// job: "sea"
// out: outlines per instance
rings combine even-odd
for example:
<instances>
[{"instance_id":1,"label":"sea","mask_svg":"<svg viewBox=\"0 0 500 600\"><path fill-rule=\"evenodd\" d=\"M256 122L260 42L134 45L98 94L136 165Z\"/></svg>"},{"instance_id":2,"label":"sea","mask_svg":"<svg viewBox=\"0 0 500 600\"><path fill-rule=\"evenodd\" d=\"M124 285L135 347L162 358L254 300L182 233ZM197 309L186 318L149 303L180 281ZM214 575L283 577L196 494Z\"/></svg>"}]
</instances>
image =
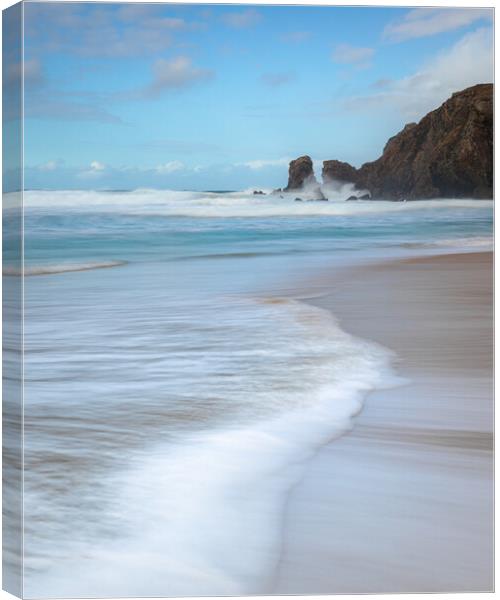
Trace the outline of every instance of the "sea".
<instances>
[{"instance_id":1,"label":"sea","mask_svg":"<svg viewBox=\"0 0 500 600\"><path fill-rule=\"evenodd\" d=\"M72 597L230 595L270 593L280 557L284 514L288 496L320 447L349 431L369 391L400 384L391 350L343 331L333 314L315 306L311 299L329 290L321 288L322 273L331 284L336 269L417 255L491 249L493 210L491 201L451 199L411 202L367 201L345 202L350 190L339 190L327 201L296 201L293 194L253 194L253 190L199 192L141 189L129 191L28 191L24 193L24 463L24 592L26 597ZM7 245L4 255L4 278L16 278L22 274ZM9 223L9 200L9 193L4 197L4 222Z\"/></svg>"}]
</instances>

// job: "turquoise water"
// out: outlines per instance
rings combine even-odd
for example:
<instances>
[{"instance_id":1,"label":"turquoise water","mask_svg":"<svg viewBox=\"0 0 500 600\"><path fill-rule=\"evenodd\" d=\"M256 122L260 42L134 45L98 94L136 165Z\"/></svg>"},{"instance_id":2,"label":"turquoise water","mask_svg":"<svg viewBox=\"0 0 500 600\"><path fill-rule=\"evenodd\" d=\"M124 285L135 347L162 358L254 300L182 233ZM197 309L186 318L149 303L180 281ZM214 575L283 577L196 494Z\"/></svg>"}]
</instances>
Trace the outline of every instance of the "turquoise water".
<instances>
[{"instance_id":1,"label":"turquoise water","mask_svg":"<svg viewBox=\"0 0 500 600\"><path fill-rule=\"evenodd\" d=\"M293 203L289 198L256 199L252 196L235 193L202 195L186 192L175 192L171 201L168 192L144 192L131 193L68 193L32 192L27 194L28 210L25 217L27 232L25 249L28 266L46 263L77 262L94 262L116 260L141 262L185 260L191 258L209 258L322 253L379 249L393 245L441 243L448 240L459 244L463 238L492 237L492 210L490 202L466 201L434 201L414 203L370 202Z\"/></svg>"},{"instance_id":2,"label":"turquoise water","mask_svg":"<svg viewBox=\"0 0 500 600\"><path fill-rule=\"evenodd\" d=\"M247 192L213 193L140 190L132 192L28 192L25 196L25 326L26 590L28 596L253 594L267 591L279 558L281 516L289 489L301 476L303 466L320 445L346 430L369 389L396 384L390 351L343 332L331 314L302 302L309 281L327 269L383 258L452 251L471 251L492 247L492 203L458 200L407 203L373 202L295 203L291 197L256 197ZM6 250L6 273L16 275Z\"/></svg>"}]
</instances>

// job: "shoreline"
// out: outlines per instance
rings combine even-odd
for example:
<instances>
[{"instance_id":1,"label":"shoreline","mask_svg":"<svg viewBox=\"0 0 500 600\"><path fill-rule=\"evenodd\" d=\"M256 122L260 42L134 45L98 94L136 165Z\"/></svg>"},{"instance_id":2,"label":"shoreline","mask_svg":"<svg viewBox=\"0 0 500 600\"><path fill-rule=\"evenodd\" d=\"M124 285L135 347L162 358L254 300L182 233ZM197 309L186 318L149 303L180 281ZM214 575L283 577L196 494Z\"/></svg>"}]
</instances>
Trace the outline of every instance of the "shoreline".
<instances>
[{"instance_id":1,"label":"shoreline","mask_svg":"<svg viewBox=\"0 0 500 600\"><path fill-rule=\"evenodd\" d=\"M399 259L368 266L353 267L323 278L320 286L328 292L307 302L331 310L343 330L352 335L381 344L396 353L394 371L408 382L397 387L368 393L362 412L354 420L354 429L326 445L309 464L302 480L290 494L283 530L283 550L272 593L295 594L492 591L493 587L493 502L492 285L492 252L471 252Z\"/></svg>"}]
</instances>

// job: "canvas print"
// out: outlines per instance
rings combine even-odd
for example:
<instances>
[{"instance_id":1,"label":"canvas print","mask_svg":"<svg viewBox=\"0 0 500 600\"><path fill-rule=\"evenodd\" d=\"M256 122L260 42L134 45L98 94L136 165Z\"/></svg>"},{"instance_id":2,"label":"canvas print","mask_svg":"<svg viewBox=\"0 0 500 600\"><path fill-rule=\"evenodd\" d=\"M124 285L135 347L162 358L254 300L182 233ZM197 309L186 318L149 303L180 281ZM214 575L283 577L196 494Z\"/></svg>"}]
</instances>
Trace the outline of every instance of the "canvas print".
<instances>
[{"instance_id":1,"label":"canvas print","mask_svg":"<svg viewBox=\"0 0 500 600\"><path fill-rule=\"evenodd\" d=\"M492 374L493 128L493 9L468 7L207 4L24 1L3 11L4 162L3 166L4 444L3 589L26 598L162 597L365 593L484 592L493 590L493 378Z\"/></svg>"}]
</instances>

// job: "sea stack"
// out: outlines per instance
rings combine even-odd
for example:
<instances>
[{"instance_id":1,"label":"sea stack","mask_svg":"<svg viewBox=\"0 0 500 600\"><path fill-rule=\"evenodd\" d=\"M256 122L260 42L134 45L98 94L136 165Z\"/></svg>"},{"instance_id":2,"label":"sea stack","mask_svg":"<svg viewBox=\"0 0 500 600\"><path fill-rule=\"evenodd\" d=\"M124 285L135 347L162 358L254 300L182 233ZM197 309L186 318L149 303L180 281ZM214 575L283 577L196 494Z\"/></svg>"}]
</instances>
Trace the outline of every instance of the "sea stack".
<instances>
[{"instance_id":1,"label":"sea stack","mask_svg":"<svg viewBox=\"0 0 500 600\"><path fill-rule=\"evenodd\" d=\"M359 189L369 190L373 199L386 199L390 200L444 198L476 198L489 199L493 197L493 84L479 84L454 94L437 109L429 113L419 122L406 125L403 130L388 141L380 158L373 162L366 163L358 170L347 163L336 160L324 161L322 174L325 183L332 180L351 182Z\"/></svg>"},{"instance_id":2,"label":"sea stack","mask_svg":"<svg viewBox=\"0 0 500 600\"><path fill-rule=\"evenodd\" d=\"M315 184L317 185L317 181L314 174L312 158L306 155L291 161L289 165L289 171L288 184L284 191L291 191L300 190L307 186Z\"/></svg>"}]
</instances>

